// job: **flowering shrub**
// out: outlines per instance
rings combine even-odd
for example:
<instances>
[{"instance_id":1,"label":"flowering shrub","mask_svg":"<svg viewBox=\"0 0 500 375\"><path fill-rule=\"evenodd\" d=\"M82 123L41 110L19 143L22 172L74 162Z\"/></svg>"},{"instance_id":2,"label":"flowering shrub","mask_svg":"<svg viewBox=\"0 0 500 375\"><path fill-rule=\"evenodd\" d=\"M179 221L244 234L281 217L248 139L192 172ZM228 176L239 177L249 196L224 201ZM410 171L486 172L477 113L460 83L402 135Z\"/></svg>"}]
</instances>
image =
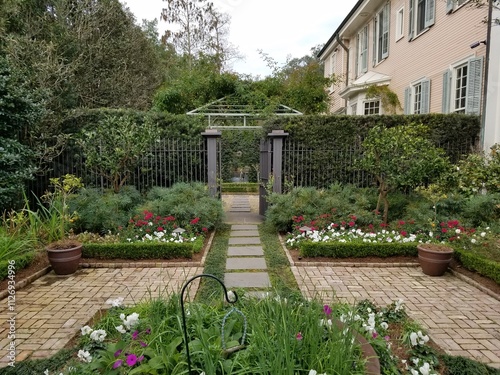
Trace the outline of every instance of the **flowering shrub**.
<instances>
[{"instance_id":1,"label":"flowering shrub","mask_svg":"<svg viewBox=\"0 0 500 375\"><path fill-rule=\"evenodd\" d=\"M174 242L179 243L196 240L196 236L202 235L208 231L208 229L199 225L200 218L196 217L189 222L184 228L181 228L175 217L170 215L163 217L146 210L141 216L137 215L129 220L129 225L125 228L119 228L119 236L125 241L131 242L142 241Z\"/></svg>"},{"instance_id":2,"label":"flowering shrub","mask_svg":"<svg viewBox=\"0 0 500 375\"><path fill-rule=\"evenodd\" d=\"M376 228L372 223L364 228L359 228L356 223L356 216L350 215L348 220L337 223L328 223L326 225L319 220L314 220L304 226L303 217L294 217L294 220L297 224L294 231L288 234L286 244L292 248L297 247L299 243L303 241L322 242L340 242L345 243L352 242L375 243L436 243L469 242L473 244L478 243L489 235L489 226L483 231L479 231L473 228L466 228L460 224L458 220L451 220L446 222L442 222L437 225L433 223L429 223L429 230L417 229L418 228L413 220L407 221L400 220L396 222L391 226L382 223Z\"/></svg>"}]
</instances>

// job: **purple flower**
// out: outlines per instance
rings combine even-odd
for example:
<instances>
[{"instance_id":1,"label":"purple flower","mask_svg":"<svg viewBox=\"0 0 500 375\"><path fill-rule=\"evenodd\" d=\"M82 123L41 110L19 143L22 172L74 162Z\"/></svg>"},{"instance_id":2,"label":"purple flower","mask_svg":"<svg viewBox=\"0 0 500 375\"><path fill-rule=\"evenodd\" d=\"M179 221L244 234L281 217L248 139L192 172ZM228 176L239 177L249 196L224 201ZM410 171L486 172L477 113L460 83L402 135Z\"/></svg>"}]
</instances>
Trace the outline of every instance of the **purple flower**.
<instances>
[{"instance_id":1,"label":"purple flower","mask_svg":"<svg viewBox=\"0 0 500 375\"><path fill-rule=\"evenodd\" d=\"M151 332L151 329L149 328L147 329L146 329L145 333L148 334L152 333Z\"/></svg>"},{"instance_id":2,"label":"purple flower","mask_svg":"<svg viewBox=\"0 0 500 375\"><path fill-rule=\"evenodd\" d=\"M144 359L144 355L142 355L136 360L139 362L140 362Z\"/></svg>"},{"instance_id":3,"label":"purple flower","mask_svg":"<svg viewBox=\"0 0 500 375\"><path fill-rule=\"evenodd\" d=\"M332 310L329 305L324 305L323 310L325 314L329 317L332 313Z\"/></svg>"},{"instance_id":4,"label":"purple flower","mask_svg":"<svg viewBox=\"0 0 500 375\"><path fill-rule=\"evenodd\" d=\"M140 340L140 345L143 347L147 347L148 346L145 342L141 341Z\"/></svg>"},{"instance_id":5,"label":"purple flower","mask_svg":"<svg viewBox=\"0 0 500 375\"><path fill-rule=\"evenodd\" d=\"M137 362L138 361L138 357L134 354L131 354L127 356L126 361L127 365L131 367L134 366Z\"/></svg>"},{"instance_id":6,"label":"purple flower","mask_svg":"<svg viewBox=\"0 0 500 375\"><path fill-rule=\"evenodd\" d=\"M119 367L123 364L123 360L120 359L116 361L115 362L112 367L113 369L117 369Z\"/></svg>"},{"instance_id":7,"label":"purple flower","mask_svg":"<svg viewBox=\"0 0 500 375\"><path fill-rule=\"evenodd\" d=\"M122 350L120 349L116 351L115 354L115 358L119 356L121 353L122 355Z\"/></svg>"},{"instance_id":8,"label":"purple flower","mask_svg":"<svg viewBox=\"0 0 500 375\"><path fill-rule=\"evenodd\" d=\"M299 341L303 339L303 337L301 333L302 332L298 332L296 335L296 339Z\"/></svg>"},{"instance_id":9,"label":"purple flower","mask_svg":"<svg viewBox=\"0 0 500 375\"><path fill-rule=\"evenodd\" d=\"M138 338L139 334L139 333L137 330L133 332L132 335L132 339L135 340Z\"/></svg>"}]
</instances>

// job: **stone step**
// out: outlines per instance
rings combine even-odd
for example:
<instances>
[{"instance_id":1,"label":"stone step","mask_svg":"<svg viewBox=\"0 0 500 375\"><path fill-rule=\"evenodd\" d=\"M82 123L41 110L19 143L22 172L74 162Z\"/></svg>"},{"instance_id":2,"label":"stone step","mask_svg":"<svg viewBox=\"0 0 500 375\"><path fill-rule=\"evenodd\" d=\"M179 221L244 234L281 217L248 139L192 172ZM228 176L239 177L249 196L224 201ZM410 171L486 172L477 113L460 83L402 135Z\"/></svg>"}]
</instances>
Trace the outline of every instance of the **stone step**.
<instances>
[{"instance_id":1,"label":"stone step","mask_svg":"<svg viewBox=\"0 0 500 375\"><path fill-rule=\"evenodd\" d=\"M229 245L259 245L261 244L260 239L259 237L231 237L233 238L229 238Z\"/></svg>"},{"instance_id":2,"label":"stone step","mask_svg":"<svg viewBox=\"0 0 500 375\"><path fill-rule=\"evenodd\" d=\"M239 288L237 287L246 288L244 287L253 288L267 288L271 287L270 279L267 272L243 272L239 273L224 273L224 282L227 288Z\"/></svg>"},{"instance_id":3,"label":"stone step","mask_svg":"<svg viewBox=\"0 0 500 375\"><path fill-rule=\"evenodd\" d=\"M230 246L228 249L228 255L229 257L240 256L264 256L264 254L262 246Z\"/></svg>"},{"instance_id":4,"label":"stone step","mask_svg":"<svg viewBox=\"0 0 500 375\"><path fill-rule=\"evenodd\" d=\"M230 236L231 237L259 237L259 231L255 230L240 230L238 231L231 231Z\"/></svg>"},{"instance_id":5,"label":"stone step","mask_svg":"<svg viewBox=\"0 0 500 375\"><path fill-rule=\"evenodd\" d=\"M240 207L232 207L228 210L231 212L249 212L251 211L250 207L238 208Z\"/></svg>"},{"instance_id":6,"label":"stone step","mask_svg":"<svg viewBox=\"0 0 500 375\"><path fill-rule=\"evenodd\" d=\"M235 231L236 230L258 230L258 226L257 225L247 224L234 224L232 225L231 226L231 230Z\"/></svg>"},{"instance_id":7,"label":"stone step","mask_svg":"<svg viewBox=\"0 0 500 375\"><path fill-rule=\"evenodd\" d=\"M251 258L248 257L244 258L236 258L227 258L226 263L226 270L263 270L267 269L266 263L264 258L257 258L253 257Z\"/></svg>"}]
</instances>

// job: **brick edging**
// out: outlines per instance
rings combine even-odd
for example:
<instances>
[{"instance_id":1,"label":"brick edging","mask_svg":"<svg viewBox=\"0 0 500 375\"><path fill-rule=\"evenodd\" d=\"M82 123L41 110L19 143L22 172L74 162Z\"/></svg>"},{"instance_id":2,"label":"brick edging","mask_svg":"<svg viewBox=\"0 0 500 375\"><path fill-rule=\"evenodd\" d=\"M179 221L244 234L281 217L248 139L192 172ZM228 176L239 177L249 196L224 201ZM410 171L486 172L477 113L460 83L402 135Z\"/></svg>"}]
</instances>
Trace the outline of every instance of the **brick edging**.
<instances>
[{"instance_id":1,"label":"brick edging","mask_svg":"<svg viewBox=\"0 0 500 375\"><path fill-rule=\"evenodd\" d=\"M48 266L44 268L31 275L20 281L15 284L16 288L16 292L17 291L25 287L42 276L46 275L48 273L52 270L52 266ZM8 290L5 290L0 292L0 300L6 298L9 294Z\"/></svg>"}]
</instances>

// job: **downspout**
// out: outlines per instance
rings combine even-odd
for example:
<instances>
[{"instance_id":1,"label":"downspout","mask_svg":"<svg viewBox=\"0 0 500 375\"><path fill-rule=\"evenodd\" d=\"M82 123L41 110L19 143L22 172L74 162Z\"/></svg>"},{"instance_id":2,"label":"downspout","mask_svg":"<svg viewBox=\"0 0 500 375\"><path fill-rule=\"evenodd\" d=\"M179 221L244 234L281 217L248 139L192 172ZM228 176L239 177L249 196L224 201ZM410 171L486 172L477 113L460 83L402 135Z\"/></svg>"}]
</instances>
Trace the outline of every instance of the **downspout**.
<instances>
[{"instance_id":1,"label":"downspout","mask_svg":"<svg viewBox=\"0 0 500 375\"><path fill-rule=\"evenodd\" d=\"M485 66L483 92L483 105L481 117L481 126L480 139L481 149L488 154L489 150L484 150L484 141L486 125L487 96L488 90L488 80L490 53L491 40L490 42L491 34L492 21L493 4L493 0L489 0L488 5L488 15L487 19L488 23L487 28L486 45Z\"/></svg>"},{"instance_id":2,"label":"downspout","mask_svg":"<svg viewBox=\"0 0 500 375\"><path fill-rule=\"evenodd\" d=\"M336 37L336 39L338 43L344 50L347 54L347 60L346 79L346 87L348 87L349 83L349 69L350 57L349 50L341 40L339 36L339 34L337 34ZM347 114L347 99L344 99L345 103L345 114Z\"/></svg>"}]
</instances>

